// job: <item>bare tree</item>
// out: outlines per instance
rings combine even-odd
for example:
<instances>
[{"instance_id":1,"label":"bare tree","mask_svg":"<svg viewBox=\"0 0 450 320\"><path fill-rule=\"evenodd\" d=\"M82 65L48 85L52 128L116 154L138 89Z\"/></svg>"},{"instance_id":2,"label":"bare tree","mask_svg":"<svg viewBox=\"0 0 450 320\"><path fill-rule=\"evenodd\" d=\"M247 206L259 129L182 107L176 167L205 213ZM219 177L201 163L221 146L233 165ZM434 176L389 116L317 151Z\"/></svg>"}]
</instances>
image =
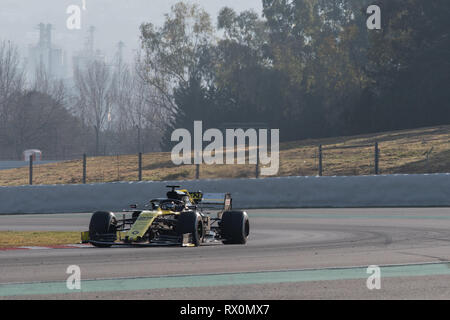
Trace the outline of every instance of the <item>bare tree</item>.
<instances>
[{"instance_id":1,"label":"bare tree","mask_svg":"<svg viewBox=\"0 0 450 320\"><path fill-rule=\"evenodd\" d=\"M72 124L72 118L64 107L57 101L47 94L31 90L23 93L16 99L17 101L14 105L14 111L11 115L6 127L7 131L6 133L10 142L10 147L13 147L17 157L21 157L22 152L26 149L33 148L45 149L47 151L52 151L54 156L60 144L58 140L62 140L62 137L72 134L68 129Z\"/></svg>"},{"instance_id":2,"label":"bare tree","mask_svg":"<svg viewBox=\"0 0 450 320\"><path fill-rule=\"evenodd\" d=\"M18 48L10 41L0 41L0 106L2 107L6 106L12 96L17 92L23 90L25 81L25 76L24 69L20 65L20 56L18 52Z\"/></svg>"},{"instance_id":3,"label":"bare tree","mask_svg":"<svg viewBox=\"0 0 450 320\"><path fill-rule=\"evenodd\" d=\"M155 95L154 89L145 82L135 73L133 72L130 83L134 89L129 99L128 107L126 111L127 118L132 127L137 129L138 141L137 143L139 152L142 152L143 131L157 128L161 122L162 116L162 109L158 107L158 102L153 99Z\"/></svg>"},{"instance_id":4,"label":"bare tree","mask_svg":"<svg viewBox=\"0 0 450 320\"><path fill-rule=\"evenodd\" d=\"M135 66L131 68L125 64L117 67L117 71L115 75L115 90L116 98L114 99L117 106L117 117L116 130L123 134L123 140L127 134L131 133L133 142L136 141L135 145L138 152L143 152L145 143L146 134L151 131L156 132L156 126L161 122L161 114L162 108L159 107L158 100L154 98L159 95L152 86L149 86L139 75L139 66ZM154 140L159 140L159 137L154 137Z\"/></svg>"},{"instance_id":5,"label":"bare tree","mask_svg":"<svg viewBox=\"0 0 450 320\"><path fill-rule=\"evenodd\" d=\"M9 120L11 119L15 103L24 89L25 77L24 69L20 65L20 56L17 47L10 41L0 41L0 142L7 145L12 142L8 140L8 136L5 131Z\"/></svg>"},{"instance_id":6,"label":"bare tree","mask_svg":"<svg viewBox=\"0 0 450 320\"><path fill-rule=\"evenodd\" d=\"M95 132L95 152L97 156L100 152L101 140L101 133L111 121L113 102L115 96L113 74L109 66L104 62L95 60L87 64L86 68L78 67L75 72L76 105L78 109L81 119L88 125L93 127Z\"/></svg>"},{"instance_id":7,"label":"bare tree","mask_svg":"<svg viewBox=\"0 0 450 320\"><path fill-rule=\"evenodd\" d=\"M54 77L50 76L47 70L43 64L39 64L41 65L36 68L33 81L31 84L31 91L41 92L50 96L57 102L64 105L67 103L67 94L65 85L62 79L58 79Z\"/></svg>"}]
</instances>

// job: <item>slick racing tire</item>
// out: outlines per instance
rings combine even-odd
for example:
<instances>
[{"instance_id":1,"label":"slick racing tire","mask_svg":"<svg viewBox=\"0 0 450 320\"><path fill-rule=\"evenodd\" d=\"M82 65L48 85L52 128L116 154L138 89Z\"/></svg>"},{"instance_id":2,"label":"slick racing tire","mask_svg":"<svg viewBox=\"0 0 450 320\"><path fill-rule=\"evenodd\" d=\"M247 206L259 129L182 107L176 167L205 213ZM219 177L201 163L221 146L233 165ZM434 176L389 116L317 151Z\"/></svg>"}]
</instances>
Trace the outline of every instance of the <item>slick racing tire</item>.
<instances>
[{"instance_id":1,"label":"slick racing tire","mask_svg":"<svg viewBox=\"0 0 450 320\"><path fill-rule=\"evenodd\" d=\"M250 225L248 216L246 212L240 211L228 211L223 213L222 217L221 226L221 231L224 244L246 244L249 235L250 229Z\"/></svg>"},{"instance_id":2,"label":"slick racing tire","mask_svg":"<svg viewBox=\"0 0 450 320\"><path fill-rule=\"evenodd\" d=\"M177 228L179 235L190 234L192 235L192 242L196 247L200 245L203 241L204 233L204 228L202 219L199 213L195 212L184 212L186 213L181 213L178 219L178 226Z\"/></svg>"},{"instance_id":3,"label":"slick racing tire","mask_svg":"<svg viewBox=\"0 0 450 320\"><path fill-rule=\"evenodd\" d=\"M107 242L112 242L111 239L106 239L102 238L102 235L112 235L115 240L117 229L117 220L114 214L111 212L98 211L93 214L90 221L89 229L89 233L90 239L94 241ZM105 244L98 244L92 243L94 246L104 248L110 247L113 245Z\"/></svg>"}]
</instances>

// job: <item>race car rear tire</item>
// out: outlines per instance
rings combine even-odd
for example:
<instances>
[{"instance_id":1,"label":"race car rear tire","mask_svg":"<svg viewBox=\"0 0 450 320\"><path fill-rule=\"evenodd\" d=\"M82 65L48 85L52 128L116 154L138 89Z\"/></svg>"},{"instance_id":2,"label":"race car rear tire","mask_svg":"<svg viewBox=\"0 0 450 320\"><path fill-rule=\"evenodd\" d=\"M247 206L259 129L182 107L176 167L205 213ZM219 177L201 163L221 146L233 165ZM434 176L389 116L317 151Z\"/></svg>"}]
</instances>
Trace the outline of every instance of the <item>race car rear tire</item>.
<instances>
[{"instance_id":1,"label":"race car rear tire","mask_svg":"<svg viewBox=\"0 0 450 320\"><path fill-rule=\"evenodd\" d=\"M178 219L178 223L177 230L180 235L188 234L192 234L192 242L195 246L199 246L203 242L204 232L204 228L202 219L199 213L195 212L184 212L186 213L181 213Z\"/></svg>"},{"instance_id":2,"label":"race car rear tire","mask_svg":"<svg viewBox=\"0 0 450 320\"><path fill-rule=\"evenodd\" d=\"M250 225L248 215L246 212L240 211L228 211L223 213L221 223L221 231L224 244L246 244L249 235L250 229Z\"/></svg>"},{"instance_id":3,"label":"race car rear tire","mask_svg":"<svg viewBox=\"0 0 450 320\"><path fill-rule=\"evenodd\" d=\"M93 241L106 242L111 242L111 239L105 239L100 235L113 235L114 239L117 231L117 220L114 214L111 212L98 211L93 214L90 221L89 230L90 239ZM104 248L111 247L111 244L104 244L92 243L94 246Z\"/></svg>"}]
</instances>

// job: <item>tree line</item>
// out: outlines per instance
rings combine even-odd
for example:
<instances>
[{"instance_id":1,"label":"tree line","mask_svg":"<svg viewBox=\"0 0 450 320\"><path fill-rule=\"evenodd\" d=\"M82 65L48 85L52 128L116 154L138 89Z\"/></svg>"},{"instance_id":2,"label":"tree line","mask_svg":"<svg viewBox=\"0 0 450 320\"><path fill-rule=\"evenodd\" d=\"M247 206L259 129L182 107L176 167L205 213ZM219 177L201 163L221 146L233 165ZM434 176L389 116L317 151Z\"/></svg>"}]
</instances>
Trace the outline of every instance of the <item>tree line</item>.
<instances>
[{"instance_id":1,"label":"tree line","mask_svg":"<svg viewBox=\"0 0 450 320\"><path fill-rule=\"evenodd\" d=\"M230 8L223 8L218 15L216 25L201 7L182 3L175 4L162 27L147 22L140 27L144 55L142 62L146 67L147 82L167 97L167 115L170 123L161 146L170 149L170 133L177 128L191 128L194 120L203 120L205 127L221 127L227 123L265 123L268 127L280 129L281 139L285 141L394 130L450 123L449 57L450 49L450 2L443 0L422 1L418 0L262 0L263 12L245 11L239 13ZM382 30L369 30L366 25L368 7L374 3L381 8Z\"/></svg>"},{"instance_id":2,"label":"tree line","mask_svg":"<svg viewBox=\"0 0 450 320\"><path fill-rule=\"evenodd\" d=\"M119 58L109 64L96 58L89 59L74 67L74 78L70 81L54 78L44 64L40 64L32 75L27 74L17 47L10 41L0 41L0 160L17 160L23 158L23 151L27 149L39 149L43 151L44 159L68 159L81 158L84 153L94 156L148 152L160 150L159 143L162 135L160 121L161 115L158 100L152 93L152 89L142 80L137 66L124 63Z\"/></svg>"},{"instance_id":3,"label":"tree line","mask_svg":"<svg viewBox=\"0 0 450 320\"><path fill-rule=\"evenodd\" d=\"M75 153L106 154L144 152L171 149L171 133L178 128L191 129L195 120L202 120L204 128L221 128L230 123L246 125L261 123L270 128L279 129L282 141L358 134L445 124L450 124L450 38L450 2L443 0L262 0L263 12L247 11L237 12L231 8L222 8L217 17L211 17L201 6L181 1L173 6L162 25L157 26L149 22L143 22L139 29L141 46L133 64L127 64L118 58L111 64L94 60L75 70L72 85L48 76L44 68L37 70L32 82L26 79L17 49L10 41L0 42L0 136L1 158L11 154L18 158L26 148L39 148L57 157ZM369 30L366 25L368 6L374 4L381 8L381 30Z\"/></svg>"}]
</instances>

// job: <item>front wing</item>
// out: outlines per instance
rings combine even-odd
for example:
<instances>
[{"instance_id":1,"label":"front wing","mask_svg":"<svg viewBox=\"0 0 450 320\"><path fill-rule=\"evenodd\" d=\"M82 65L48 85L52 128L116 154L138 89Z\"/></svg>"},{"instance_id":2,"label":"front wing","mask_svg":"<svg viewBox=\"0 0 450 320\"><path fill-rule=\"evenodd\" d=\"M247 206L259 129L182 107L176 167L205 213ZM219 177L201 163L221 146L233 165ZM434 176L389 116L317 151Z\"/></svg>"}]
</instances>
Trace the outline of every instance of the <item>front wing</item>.
<instances>
[{"instance_id":1,"label":"front wing","mask_svg":"<svg viewBox=\"0 0 450 320\"><path fill-rule=\"evenodd\" d=\"M174 246L191 247L196 246L192 243L190 234L185 234L179 237L175 237L163 236L149 243L131 242L126 242L122 240L125 233L121 231L118 231L116 236L119 241L97 241L90 239L89 232L82 232L81 237L82 243L90 243L96 245L120 246L137 247L151 247ZM114 234L110 235L105 235L105 238L113 238Z\"/></svg>"}]
</instances>

